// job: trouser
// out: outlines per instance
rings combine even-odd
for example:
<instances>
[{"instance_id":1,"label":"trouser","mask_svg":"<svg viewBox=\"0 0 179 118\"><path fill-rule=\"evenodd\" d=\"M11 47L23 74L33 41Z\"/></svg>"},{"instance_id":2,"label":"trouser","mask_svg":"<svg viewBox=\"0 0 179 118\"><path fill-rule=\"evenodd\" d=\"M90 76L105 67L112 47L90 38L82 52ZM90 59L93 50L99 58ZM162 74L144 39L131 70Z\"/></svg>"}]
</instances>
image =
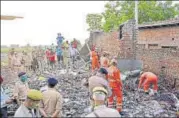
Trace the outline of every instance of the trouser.
<instances>
[{"instance_id":1,"label":"trouser","mask_svg":"<svg viewBox=\"0 0 179 118\"><path fill-rule=\"evenodd\" d=\"M1 107L1 113L0 114L1 118L7 118L7 107L3 107L2 109Z\"/></svg>"},{"instance_id":2,"label":"trouser","mask_svg":"<svg viewBox=\"0 0 179 118\"><path fill-rule=\"evenodd\" d=\"M59 61L63 61L63 57L61 55L57 55L57 59L59 64L61 62Z\"/></svg>"},{"instance_id":3,"label":"trouser","mask_svg":"<svg viewBox=\"0 0 179 118\"><path fill-rule=\"evenodd\" d=\"M157 79L153 79L155 80L146 80L143 85L144 91L144 92L148 92L149 90L150 85L152 84L153 86L153 90L156 91L158 90L158 86L157 83L158 83Z\"/></svg>"},{"instance_id":4,"label":"trouser","mask_svg":"<svg viewBox=\"0 0 179 118\"><path fill-rule=\"evenodd\" d=\"M68 57L64 57L64 61L65 69L69 70L68 69L69 65L69 58Z\"/></svg>"},{"instance_id":5,"label":"trouser","mask_svg":"<svg viewBox=\"0 0 179 118\"><path fill-rule=\"evenodd\" d=\"M112 94L108 99L108 107L113 108L113 107L116 106L116 108L120 113L122 109L122 98L123 100L122 90L120 90L120 89L116 87L117 88L112 88ZM116 96L116 105L115 105L114 104L114 99Z\"/></svg>"},{"instance_id":6,"label":"trouser","mask_svg":"<svg viewBox=\"0 0 179 118\"><path fill-rule=\"evenodd\" d=\"M51 70L52 69L56 68L55 67L55 61L50 61Z\"/></svg>"},{"instance_id":7,"label":"trouser","mask_svg":"<svg viewBox=\"0 0 179 118\"><path fill-rule=\"evenodd\" d=\"M98 60L92 59L92 71L99 69L99 64Z\"/></svg>"}]
</instances>

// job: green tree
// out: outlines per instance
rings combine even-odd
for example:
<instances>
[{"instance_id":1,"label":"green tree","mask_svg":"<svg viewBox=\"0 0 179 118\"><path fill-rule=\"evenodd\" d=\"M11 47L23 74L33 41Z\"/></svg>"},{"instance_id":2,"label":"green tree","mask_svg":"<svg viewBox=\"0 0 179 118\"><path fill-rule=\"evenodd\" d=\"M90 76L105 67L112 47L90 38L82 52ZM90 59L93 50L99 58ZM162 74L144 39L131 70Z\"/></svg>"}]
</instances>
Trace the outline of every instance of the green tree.
<instances>
[{"instance_id":1,"label":"green tree","mask_svg":"<svg viewBox=\"0 0 179 118\"><path fill-rule=\"evenodd\" d=\"M172 5L172 1L170 0L164 2L153 0L155 1L139 1L138 8L139 14L138 12L139 18L139 24L146 23L144 22L149 22L165 20L172 18L179 14L179 6L178 4ZM105 10L102 14L103 17L105 22L104 22L102 27L104 31L108 32L112 30L117 30L120 24L125 22L130 19L132 19L134 18L134 14L135 2L133 1L109 1L105 6Z\"/></svg>"},{"instance_id":2,"label":"green tree","mask_svg":"<svg viewBox=\"0 0 179 118\"><path fill-rule=\"evenodd\" d=\"M86 17L86 22L89 26L88 30L87 28L88 31L101 30L102 28L101 27L102 19L102 15L100 14L88 14Z\"/></svg>"}]
</instances>

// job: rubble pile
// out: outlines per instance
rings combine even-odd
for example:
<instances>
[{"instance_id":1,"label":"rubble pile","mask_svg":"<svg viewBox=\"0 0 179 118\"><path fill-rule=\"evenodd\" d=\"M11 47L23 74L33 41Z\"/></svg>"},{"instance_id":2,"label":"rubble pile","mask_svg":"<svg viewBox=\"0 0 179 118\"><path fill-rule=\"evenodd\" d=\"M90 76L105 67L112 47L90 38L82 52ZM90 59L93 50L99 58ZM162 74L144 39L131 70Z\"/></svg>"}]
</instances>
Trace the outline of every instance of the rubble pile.
<instances>
[{"instance_id":1,"label":"rubble pile","mask_svg":"<svg viewBox=\"0 0 179 118\"><path fill-rule=\"evenodd\" d=\"M170 116L171 117L175 117L176 110L176 105L178 102L177 96L178 97L177 91L173 94L169 94L165 93L161 94L160 93L156 96L154 96L146 95L145 93L137 91L138 79L138 75L139 71L135 71L137 72L130 72L126 73L122 76L123 84L123 97L124 95L123 104L123 116L121 117L166 117ZM39 90L43 87L47 85L47 78L50 77L56 77L59 82L56 88L62 95L63 97L63 105L62 112L64 117L82 117L84 116L89 112L84 110L90 106L88 91L89 90L81 85L81 81L85 78L89 78L90 77L92 73L86 72L81 71L80 73L70 71L67 75L64 70L56 70L58 71L46 72L40 75L34 74L31 75L29 79L29 84L30 88L38 89ZM11 81L11 83L7 84L4 86L7 94L12 95L13 86L15 81ZM8 112L9 114L13 114L17 108L17 105L13 104L8 106ZM44 80L40 80L38 76L41 76L45 78ZM5 76L6 74L7 73L3 72L3 76L9 78L9 76Z\"/></svg>"}]
</instances>

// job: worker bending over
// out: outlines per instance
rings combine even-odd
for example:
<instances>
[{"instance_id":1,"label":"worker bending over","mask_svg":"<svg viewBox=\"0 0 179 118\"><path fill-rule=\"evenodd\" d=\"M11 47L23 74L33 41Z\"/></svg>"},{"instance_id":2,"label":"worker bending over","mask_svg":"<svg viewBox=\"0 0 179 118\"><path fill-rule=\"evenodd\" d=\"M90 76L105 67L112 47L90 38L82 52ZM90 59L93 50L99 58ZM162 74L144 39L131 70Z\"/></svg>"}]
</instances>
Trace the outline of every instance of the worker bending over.
<instances>
[{"instance_id":1,"label":"worker bending over","mask_svg":"<svg viewBox=\"0 0 179 118\"><path fill-rule=\"evenodd\" d=\"M60 93L56 91L55 86L57 85L58 81L54 78L49 78L48 81L48 89L41 94L43 94L43 98L40 103L40 111L43 117L62 117L61 111L62 109L62 97Z\"/></svg>"},{"instance_id":2,"label":"worker bending over","mask_svg":"<svg viewBox=\"0 0 179 118\"><path fill-rule=\"evenodd\" d=\"M25 72L20 72L18 75L20 81L18 81L15 83L14 92L13 93L14 97L17 101L20 106L25 100L27 95L27 94L29 90L29 87L27 81L28 78Z\"/></svg>"},{"instance_id":3,"label":"worker bending over","mask_svg":"<svg viewBox=\"0 0 179 118\"><path fill-rule=\"evenodd\" d=\"M92 66L92 70L93 72L98 69L99 69L99 60L96 50L92 50L90 53L91 60L92 62L91 61Z\"/></svg>"},{"instance_id":4,"label":"worker bending over","mask_svg":"<svg viewBox=\"0 0 179 118\"><path fill-rule=\"evenodd\" d=\"M122 82L120 76L120 72L118 68L117 67L117 60L113 59L111 61L111 65L108 69L108 79L110 86L112 90L112 94L110 98L109 96L108 103L108 107L112 107L110 108L114 107L114 99L116 96L116 108L120 113L122 109L122 102L123 98L122 89Z\"/></svg>"},{"instance_id":5,"label":"worker bending over","mask_svg":"<svg viewBox=\"0 0 179 118\"><path fill-rule=\"evenodd\" d=\"M108 94L107 90L105 88L101 87L95 87L92 92L92 98L94 102L94 111L86 116L87 117L120 117L120 115L117 110L110 108L106 107L106 102Z\"/></svg>"},{"instance_id":6,"label":"worker bending over","mask_svg":"<svg viewBox=\"0 0 179 118\"><path fill-rule=\"evenodd\" d=\"M144 90L144 92L148 94L149 92L149 87L152 83L153 87L154 93L157 93L158 87L157 82L158 84L158 78L154 73L150 72L143 72L145 73L141 72L141 75L138 87L139 90L142 86Z\"/></svg>"},{"instance_id":7,"label":"worker bending over","mask_svg":"<svg viewBox=\"0 0 179 118\"><path fill-rule=\"evenodd\" d=\"M22 104L21 105L17 110L15 113L14 117L23 117L21 118L30 117L35 118L40 117L40 114L38 106L39 103L42 98L42 93L40 91L33 89L29 90L29 91L27 95L27 97L24 103Z\"/></svg>"}]
</instances>

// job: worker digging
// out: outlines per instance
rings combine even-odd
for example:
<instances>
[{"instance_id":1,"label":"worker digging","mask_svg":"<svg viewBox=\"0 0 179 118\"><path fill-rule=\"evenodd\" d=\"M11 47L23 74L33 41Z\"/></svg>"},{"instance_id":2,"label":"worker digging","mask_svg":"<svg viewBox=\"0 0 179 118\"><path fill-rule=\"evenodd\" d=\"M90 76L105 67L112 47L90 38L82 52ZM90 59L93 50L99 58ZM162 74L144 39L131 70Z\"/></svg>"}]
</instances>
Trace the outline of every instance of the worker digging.
<instances>
[{"instance_id":1,"label":"worker digging","mask_svg":"<svg viewBox=\"0 0 179 118\"><path fill-rule=\"evenodd\" d=\"M174 95L162 94L162 91L160 83L160 78L152 72L147 72L148 70L129 71L128 75L120 71L118 64L118 59L116 55L110 55L108 51L99 52L95 46L92 46L86 55L92 60L87 65L91 67L88 71L84 66L88 63L81 57L77 59L78 49L78 44L75 38L71 43L62 36L60 32L56 38L57 46L46 47L44 51L41 47L35 49L29 53L25 52L23 56L24 63L21 63L21 58L19 53L16 53L14 49L10 52L8 57L9 61L8 68L2 68L2 76L0 80L1 84L1 114L4 118L8 116L21 117L95 117L166 117L170 116L175 117L178 115L179 103L178 98ZM7 75L6 72L12 72L16 74L13 78ZM82 66L75 67L75 62L80 62ZM10 79L11 82L4 84L3 81ZM16 103L19 109L13 107ZM150 85L153 85L153 89L150 89ZM169 101L174 101L172 105ZM25 68L22 69L23 64Z\"/></svg>"}]
</instances>

